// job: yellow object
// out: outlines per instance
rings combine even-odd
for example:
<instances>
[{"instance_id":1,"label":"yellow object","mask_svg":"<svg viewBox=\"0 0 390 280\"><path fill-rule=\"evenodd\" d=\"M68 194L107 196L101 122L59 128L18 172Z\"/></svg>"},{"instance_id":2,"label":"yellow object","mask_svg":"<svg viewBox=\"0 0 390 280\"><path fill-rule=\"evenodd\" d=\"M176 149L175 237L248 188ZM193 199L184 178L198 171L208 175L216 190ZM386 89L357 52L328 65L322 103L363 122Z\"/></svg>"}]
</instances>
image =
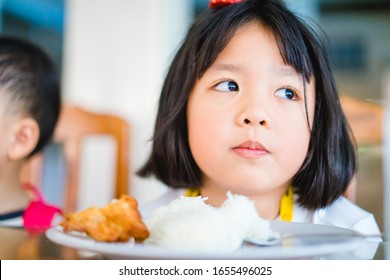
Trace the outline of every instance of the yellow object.
<instances>
[{"instance_id":1,"label":"yellow object","mask_svg":"<svg viewBox=\"0 0 390 280\"><path fill-rule=\"evenodd\" d=\"M201 195L200 190L199 188L195 189L186 189L185 194L186 197L196 197Z\"/></svg>"},{"instance_id":2,"label":"yellow object","mask_svg":"<svg viewBox=\"0 0 390 280\"><path fill-rule=\"evenodd\" d=\"M280 207L280 220L283 221L290 221L292 220L293 210L294 201L293 194L293 190L291 185L290 185L283 196L281 200Z\"/></svg>"}]
</instances>

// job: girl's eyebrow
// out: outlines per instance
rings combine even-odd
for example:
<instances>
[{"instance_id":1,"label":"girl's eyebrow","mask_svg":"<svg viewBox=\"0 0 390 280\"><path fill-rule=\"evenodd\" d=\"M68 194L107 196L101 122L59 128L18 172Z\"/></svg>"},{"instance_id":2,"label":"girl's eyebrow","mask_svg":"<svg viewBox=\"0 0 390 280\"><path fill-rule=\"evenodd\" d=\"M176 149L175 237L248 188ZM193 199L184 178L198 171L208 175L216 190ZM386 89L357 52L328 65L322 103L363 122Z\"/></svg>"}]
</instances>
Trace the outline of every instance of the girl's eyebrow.
<instances>
[{"instance_id":1,"label":"girl's eyebrow","mask_svg":"<svg viewBox=\"0 0 390 280\"><path fill-rule=\"evenodd\" d=\"M300 74L291 67L292 66L279 67L275 66L277 67L274 67L273 72L277 75L283 77L290 76L288 77L296 78L300 80L302 80L302 75Z\"/></svg>"},{"instance_id":2,"label":"girl's eyebrow","mask_svg":"<svg viewBox=\"0 0 390 280\"><path fill-rule=\"evenodd\" d=\"M213 64L209 69L209 70L214 71L221 71L238 72L242 72L244 68L239 65L226 63L216 63L218 64Z\"/></svg>"},{"instance_id":3,"label":"girl's eyebrow","mask_svg":"<svg viewBox=\"0 0 390 280\"><path fill-rule=\"evenodd\" d=\"M290 77L295 78L301 81L302 79L302 75L298 73L295 69L290 66L287 65L283 66L279 66L275 65L272 69L273 73L278 76L281 77ZM224 71L232 72L236 73L240 72L244 72L245 70L243 66L237 64L223 63L217 63L210 66L209 71L213 72Z\"/></svg>"}]
</instances>

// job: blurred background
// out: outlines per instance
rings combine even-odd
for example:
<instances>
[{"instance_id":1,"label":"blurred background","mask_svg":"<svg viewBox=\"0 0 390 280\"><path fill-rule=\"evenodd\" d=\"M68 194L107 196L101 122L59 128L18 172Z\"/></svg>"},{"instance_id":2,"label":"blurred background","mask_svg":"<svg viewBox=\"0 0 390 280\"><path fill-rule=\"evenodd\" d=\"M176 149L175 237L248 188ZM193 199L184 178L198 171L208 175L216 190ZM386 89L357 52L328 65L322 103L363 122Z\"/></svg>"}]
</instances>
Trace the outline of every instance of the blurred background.
<instances>
[{"instance_id":1,"label":"blurred background","mask_svg":"<svg viewBox=\"0 0 390 280\"><path fill-rule=\"evenodd\" d=\"M160 89L170 61L194 17L209 5L207 0L0 0L0 29L2 34L16 35L31 40L47 51L55 62L61 73L64 102L84 107L92 111L116 114L127 120L131 126L130 161L130 193L142 203L148 202L165 191L165 187L153 179L139 179L134 172L146 161L150 151L150 139L152 134ZM332 65L341 94L356 97L379 105L383 103L384 75L390 68L390 0L287 0L287 5L296 13L307 20L321 35L329 52ZM110 196L110 188L106 186L110 176L105 171L113 161L110 157L112 149L108 140L96 138L88 142L88 148L83 154L81 198L79 208L106 203ZM378 222L383 230L383 200L382 145L359 145L359 166L356 203L374 213Z\"/></svg>"}]
</instances>

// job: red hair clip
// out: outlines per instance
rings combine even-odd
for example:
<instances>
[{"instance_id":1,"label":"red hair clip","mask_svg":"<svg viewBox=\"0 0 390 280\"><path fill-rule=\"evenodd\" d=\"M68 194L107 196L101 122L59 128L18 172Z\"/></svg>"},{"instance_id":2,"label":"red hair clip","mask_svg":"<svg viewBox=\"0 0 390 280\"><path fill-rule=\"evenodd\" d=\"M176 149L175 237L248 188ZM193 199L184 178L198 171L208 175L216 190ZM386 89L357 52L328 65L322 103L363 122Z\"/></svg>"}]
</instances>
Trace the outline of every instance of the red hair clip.
<instances>
[{"instance_id":1,"label":"red hair clip","mask_svg":"<svg viewBox=\"0 0 390 280\"><path fill-rule=\"evenodd\" d=\"M246 0L210 0L209 7L212 9L227 5L232 4L244 2Z\"/></svg>"}]
</instances>

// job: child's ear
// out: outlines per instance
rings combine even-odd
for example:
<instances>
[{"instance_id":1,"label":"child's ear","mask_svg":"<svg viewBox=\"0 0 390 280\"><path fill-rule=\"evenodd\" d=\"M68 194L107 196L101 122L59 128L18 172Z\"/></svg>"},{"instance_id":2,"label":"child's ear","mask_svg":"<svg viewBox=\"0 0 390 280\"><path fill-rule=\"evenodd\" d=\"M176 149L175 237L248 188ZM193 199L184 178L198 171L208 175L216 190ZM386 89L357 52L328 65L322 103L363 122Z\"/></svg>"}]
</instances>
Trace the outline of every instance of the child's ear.
<instances>
[{"instance_id":1,"label":"child's ear","mask_svg":"<svg viewBox=\"0 0 390 280\"><path fill-rule=\"evenodd\" d=\"M36 121L30 118L23 118L16 123L13 127L12 132L12 138L11 142L9 146L7 155L9 160L18 160L26 157L33 151L37 144L39 139L39 127Z\"/></svg>"}]
</instances>

